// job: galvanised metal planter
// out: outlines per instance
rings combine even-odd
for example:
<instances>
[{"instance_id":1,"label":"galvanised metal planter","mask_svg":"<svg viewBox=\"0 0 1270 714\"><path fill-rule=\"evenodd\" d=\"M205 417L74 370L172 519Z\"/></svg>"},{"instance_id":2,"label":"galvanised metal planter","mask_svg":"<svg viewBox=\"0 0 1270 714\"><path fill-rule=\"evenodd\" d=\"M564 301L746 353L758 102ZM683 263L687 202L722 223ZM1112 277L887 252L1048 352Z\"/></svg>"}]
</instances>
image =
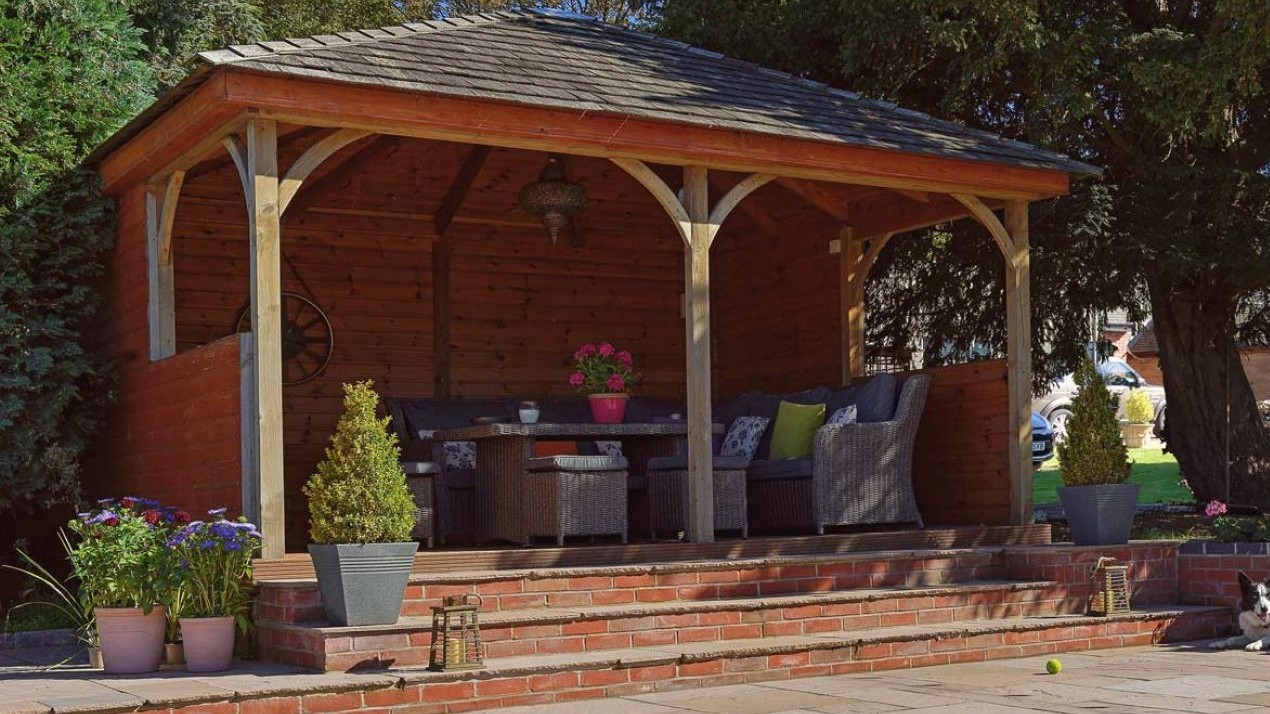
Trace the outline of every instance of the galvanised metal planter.
<instances>
[{"instance_id":1,"label":"galvanised metal planter","mask_svg":"<svg viewBox=\"0 0 1270 714\"><path fill-rule=\"evenodd\" d=\"M387 625L397 623L405 589L418 545L417 541L404 543L308 545L314 566L328 621L335 626Z\"/></svg>"},{"instance_id":2,"label":"galvanised metal planter","mask_svg":"<svg viewBox=\"0 0 1270 714\"><path fill-rule=\"evenodd\" d=\"M1122 483L1081 486L1059 487L1058 492L1075 545L1122 545L1128 543L1140 488L1138 484Z\"/></svg>"}]
</instances>

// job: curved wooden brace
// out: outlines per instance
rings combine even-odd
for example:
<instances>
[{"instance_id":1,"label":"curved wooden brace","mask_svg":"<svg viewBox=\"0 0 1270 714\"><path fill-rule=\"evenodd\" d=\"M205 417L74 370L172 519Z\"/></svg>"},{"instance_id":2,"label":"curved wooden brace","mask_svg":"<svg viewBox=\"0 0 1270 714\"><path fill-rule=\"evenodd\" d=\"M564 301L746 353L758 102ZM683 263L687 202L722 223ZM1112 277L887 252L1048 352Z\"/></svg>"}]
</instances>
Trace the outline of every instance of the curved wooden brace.
<instances>
[{"instance_id":1,"label":"curved wooden brace","mask_svg":"<svg viewBox=\"0 0 1270 714\"><path fill-rule=\"evenodd\" d=\"M863 256L861 274L861 284L866 281L877 257L885 246L894 235L894 232L889 232L867 239L868 247Z\"/></svg>"},{"instance_id":2,"label":"curved wooden brace","mask_svg":"<svg viewBox=\"0 0 1270 714\"><path fill-rule=\"evenodd\" d=\"M611 161L621 168L642 184L653 196L673 220L680 235L686 245L691 245L692 222L684 206L674 191L654 172L644 162L635 159L611 158Z\"/></svg>"},{"instance_id":3,"label":"curved wooden brace","mask_svg":"<svg viewBox=\"0 0 1270 714\"><path fill-rule=\"evenodd\" d=\"M978 197L972 195L955 193L951 196L968 209L976 220L980 223L989 231L1009 266L1015 264L1015 250L1014 243L1009 233L993 211L984 204Z\"/></svg>"},{"instance_id":4,"label":"curved wooden brace","mask_svg":"<svg viewBox=\"0 0 1270 714\"><path fill-rule=\"evenodd\" d=\"M371 132L353 129L341 129L324 137L311 146L293 163L279 183L279 213L284 214L287 208L306 179L323 162L342 149L355 142L369 136Z\"/></svg>"},{"instance_id":5,"label":"curved wooden brace","mask_svg":"<svg viewBox=\"0 0 1270 714\"><path fill-rule=\"evenodd\" d=\"M750 194L775 179L776 175L755 173L746 177L732 188L722 197L711 211L709 217L710 230L709 235L709 242L712 243L722 224L731 212Z\"/></svg>"},{"instance_id":6,"label":"curved wooden brace","mask_svg":"<svg viewBox=\"0 0 1270 714\"><path fill-rule=\"evenodd\" d=\"M229 154L237 170L244 193L247 194L249 189L249 184L247 172L246 153L246 148L242 140L237 136L231 135L222 139L222 144Z\"/></svg>"}]
</instances>

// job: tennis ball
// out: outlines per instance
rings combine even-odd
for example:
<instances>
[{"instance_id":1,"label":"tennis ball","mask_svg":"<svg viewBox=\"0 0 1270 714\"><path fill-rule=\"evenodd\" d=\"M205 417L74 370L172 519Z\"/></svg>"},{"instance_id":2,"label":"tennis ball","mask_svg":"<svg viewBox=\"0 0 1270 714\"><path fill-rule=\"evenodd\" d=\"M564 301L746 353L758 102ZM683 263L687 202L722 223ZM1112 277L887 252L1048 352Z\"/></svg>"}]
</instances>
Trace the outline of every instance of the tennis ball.
<instances>
[{"instance_id":1,"label":"tennis ball","mask_svg":"<svg viewBox=\"0 0 1270 714\"><path fill-rule=\"evenodd\" d=\"M1061 672L1062 668L1061 662L1057 659L1051 659L1046 664L1046 669L1049 674L1055 675Z\"/></svg>"}]
</instances>

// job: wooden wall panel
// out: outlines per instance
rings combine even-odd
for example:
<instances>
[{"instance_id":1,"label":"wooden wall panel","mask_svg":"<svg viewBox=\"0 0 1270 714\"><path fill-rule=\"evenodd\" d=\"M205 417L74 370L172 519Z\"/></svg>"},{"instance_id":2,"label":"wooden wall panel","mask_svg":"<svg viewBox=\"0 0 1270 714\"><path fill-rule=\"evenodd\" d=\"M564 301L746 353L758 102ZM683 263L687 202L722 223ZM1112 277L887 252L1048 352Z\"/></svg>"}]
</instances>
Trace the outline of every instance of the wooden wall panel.
<instances>
[{"instance_id":1,"label":"wooden wall panel","mask_svg":"<svg viewBox=\"0 0 1270 714\"><path fill-rule=\"evenodd\" d=\"M932 385L927 400L917 440L914 475L919 507L928 524L1006 524L1009 520L1009 462L1008 458L1009 422L1005 360L990 360L922 370L932 376Z\"/></svg>"},{"instance_id":2,"label":"wooden wall panel","mask_svg":"<svg viewBox=\"0 0 1270 714\"><path fill-rule=\"evenodd\" d=\"M583 341L609 340L632 350L645 377L642 394L680 398L684 379L683 329L678 307L682 281L681 248L668 219L639 185L605 161L570 161L570 171L589 188L591 202L582 220L581 247L563 239L554 247L536 219L515 207L516 190L536 178L546 159L543 154L498 149L491 154L447 234L452 245L453 393L457 398L504 395L531 398L572 393L567 383L572 351ZM288 543L294 551L307 542L307 509L300 488L318 462L341 412L341 383L370 378L384 395L429 396L433 391L431 243L435 239L432 216L469 147L407 139L387 162L352 176L335 172L318 197L297 194L299 209L284 216L281 247L304 281L284 265L283 290L310 295L325 309L334 329L334 358L320 378L284 389ZM174 227L178 350L186 350L228 334L248 299L246 221L241 192L228 164L203 171L187 182ZM283 149L283 167L301 150L294 141Z\"/></svg>"},{"instance_id":3,"label":"wooden wall panel","mask_svg":"<svg viewBox=\"0 0 1270 714\"><path fill-rule=\"evenodd\" d=\"M119 201L118 234L103 281L104 307L89 336L94 347L115 360L118 376L116 401L107 409L105 426L85 462L84 483L91 495L137 495L151 497L198 512L225 505L237 512L241 505L241 425L239 339L223 339L155 363L148 358L144 191L139 188L123 195Z\"/></svg>"}]
</instances>

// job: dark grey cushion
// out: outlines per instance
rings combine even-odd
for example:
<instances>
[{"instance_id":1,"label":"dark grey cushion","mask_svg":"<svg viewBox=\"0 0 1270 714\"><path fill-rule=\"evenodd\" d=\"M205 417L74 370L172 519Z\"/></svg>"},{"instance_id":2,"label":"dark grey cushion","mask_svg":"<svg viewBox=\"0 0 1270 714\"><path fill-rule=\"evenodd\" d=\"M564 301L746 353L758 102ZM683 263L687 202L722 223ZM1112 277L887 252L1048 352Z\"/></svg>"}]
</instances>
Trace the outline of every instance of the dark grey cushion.
<instances>
[{"instance_id":1,"label":"dark grey cushion","mask_svg":"<svg viewBox=\"0 0 1270 714\"><path fill-rule=\"evenodd\" d=\"M857 422L862 423L888 422L894 415L897 397L897 381L893 374L884 374L872 377L860 384L853 387L838 390L831 393L826 404L826 414L832 414L844 406L857 405Z\"/></svg>"},{"instance_id":2,"label":"dark grey cushion","mask_svg":"<svg viewBox=\"0 0 1270 714\"><path fill-rule=\"evenodd\" d=\"M384 400L392 418L392 427L402 441L417 438L418 431L470 426L474 417L495 417L500 419L515 420L517 416L517 401L511 398L463 400L439 400L431 398L414 398L390 397Z\"/></svg>"},{"instance_id":3,"label":"dark grey cushion","mask_svg":"<svg viewBox=\"0 0 1270 714\"><path fill-rule=\"evenodd\" d=\"M812 477L813 458L809 457L787 459L752 461L747 471L747 480L782 480L802 478L808 478Z\"/></svg>"},{"instance_id":4,"label":"dark grey cushion","mask_svg":"<svg viewBox=\"0 0 1270 714\"><path fill-rule=\"evenodd\" d=\"M527 461L527 468L531 471L614 471L625 470L628 466L627 460L623 457L566 455L532 458Z\"/></svg>"},{"instance_id":5,"label":"dark grey cushion","mask_svg":"<svg viewBox=\"0 0 1270 714\"><path fill-rule=\"evenodd\" d=\"M684 455L673 456L655 457L648 460L648 470L682 470L687 469L688 456ZM723 456L715 455L712 459L712 468L716 470L745 470L751 461L743 456Z\"/></svg>"}]
</instances>

